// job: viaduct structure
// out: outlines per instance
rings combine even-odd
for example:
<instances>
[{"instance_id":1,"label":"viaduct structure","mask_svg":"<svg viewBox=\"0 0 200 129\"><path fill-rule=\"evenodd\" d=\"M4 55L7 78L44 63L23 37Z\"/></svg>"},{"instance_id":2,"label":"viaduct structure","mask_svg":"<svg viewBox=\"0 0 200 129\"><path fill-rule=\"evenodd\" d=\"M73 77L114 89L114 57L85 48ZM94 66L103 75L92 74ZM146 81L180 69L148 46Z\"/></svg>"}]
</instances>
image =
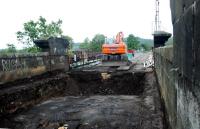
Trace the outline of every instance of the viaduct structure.
<instances>
[{"instance_id":1,"label":"viaduct structure","mask_svg":"<svg viewBox=\"0 0 200 129\"><path fill-rule=\"evenodd\" d=\"M200 0L170 0L171 5L172 21L174 30L173 31L173 38L174 42L173 46L159 47L154 49L155 69L156 74L159 85L160 92L165 108L166 115L168 120L169 129L200 129ZM67 55L64 55L65 51L57 51L61 49L55 47L55 42L64 42L58 47L62 48L66 48L68 43L60 39L52 38L46 41L38 41L37 44L40 45L40 42L45 42L46 46L42 46L46 52L38 54L32 55L22 55L0 56L0 86L9 81L20 79L25 77L37 75L50 71L63 69L67 71L69 70L69 63L67 63ZM58 83L58 78L52 76L52 80L48 80L49 87L45 87L43 88L44 92L39 93L34 91L41 91L37 90L43 86L41 84L37 84L35 89L30 87L27 91L23 90L23 94L31 93L31 89L39 96L51 96L50 92L45 92L47 88L52 92L56 89L62 89L62 85ZM15 101L13 97L8 95L1 95L0 99L6 101L1 101L0 109L0 113L7 113L11 107L2 106L10 103L10 102ZM23 102L30 102L33 98L30 96L26 98L20 97L21 93L20 92L18 99ZM11 103L18 106L25 106L21 103ZM63 75L61 80L66 80L67 76ZM55 88L52 86L59 86L59 88ZM1 86L1 90L5 89Z\"/></svg>"}]
</instances>

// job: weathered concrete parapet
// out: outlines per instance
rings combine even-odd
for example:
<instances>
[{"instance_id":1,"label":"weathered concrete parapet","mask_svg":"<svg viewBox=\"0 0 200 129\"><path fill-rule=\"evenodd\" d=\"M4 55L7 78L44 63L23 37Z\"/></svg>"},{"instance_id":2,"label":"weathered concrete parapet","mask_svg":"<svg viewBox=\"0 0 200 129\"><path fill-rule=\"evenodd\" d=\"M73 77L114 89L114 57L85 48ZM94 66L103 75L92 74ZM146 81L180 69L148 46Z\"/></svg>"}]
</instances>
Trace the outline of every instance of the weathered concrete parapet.
<instances>
[{"instance_id":1,"label":"weathered concrete parapet","mask_svg":"<svg viewBox=\"0 0 200 129\"><path fill-rule=\"evenodd\" d=\"M40 74L49 69L48 67L45 67L49 65L48 58L49 58L47 53L42 53L38 54L19 54L7 55L0 56L0 82L1 84L6 82L15 80Z\"/></svg>"},{"instance_id":2,"label":"weathered concrete parapet","mask_svg":"<svg viewBox=\"0 0 200 129\"><path fill-rule=\"evenodd\" d=\"M65 55L66 53L66 51L69 45L69 43L66 39L60 38L50 37L52 38L50 38L46 40L35 40L34 42L37 46L41 48L43 52L49 52L51 56L52 55Z\"/></svg>"},{"instance_id":3,"label":"weathered concrete parapet","mask_svg":"<svg viewBox=\"0 0 200 129\"><path fill-rule=\"evenodd\" d=\"M54 70L59 69L68 70L69 65L67 61L66 60L68 56L66 55L57 55L51 56L47 53L40 53L36 54L16 54L4 56L0 56L0 84L2 84L6 82L17 80L17 79L28 78L32 76L38 75L45 72Z\"/></svg>"},{"instance_id":4,"label":"weathered concrete parapet","mask_svg":"<svg viewBox=\"0 0 200 129\"><path fill-rule=\"evenodd\" d=\"M158 54L169 61L170 62L172 63L173 61L173 45L169 45L171 46L160 47L155 49L154 51L157 55Z\"/></svg>"},{"instance_id":5,"label":"weathered concrete parapet","mask_svg":"<svg viewBox=\"0 0 200 129\"><path fill-rule=\"evenodd\" d=\"M48 71L58 70L62 69L63 70L69 70L69 66L68 57L66 54L68 43L66 40L59 38L51 38L47 40L38 40L38 43L45 52L34 54L20 54L4 55L0 56L0 84L2 84L6 82L13 81L19 79L26 78L37 75L41 74Z\"/></svg>"},{"instance_id":6,"label":"weathered concrete parapet","mask_svg":"<svg viewBox=\"0 0 200 129\"><path fill-rule=\"evenodd\" d=\"M155 69L157 76L160 88L161 96L164 102L167 116L168 116L169 124L172 129L199 129L200 127L200 102L199 95L200 89L199 80L195 80L195 82L194 82L185 76L181 74L181 73L174 63L173 49L172 45L168 47L163 47L157 48L154 50L155 64Z\"/></svg>"},{"instance_id":7,"label":"weathered concrete parapet","mask_svg":"<svg viewBox=\"0 0 200 129\"><path fill-rule=\"evenodd\" d=\"M177 98L176 100L177 95L176 94L176 90L177 90L174 83L174 75L175 77L173 70L173 46L168 46L164 47L161 47L154 49L154 61L155 69L158 81L160 88L161 97L164 102L167 116L170 124L175 127L177 118L176 117L177 113L175 112L177 111L176 108Z\"/></svg>"}]
</instances>

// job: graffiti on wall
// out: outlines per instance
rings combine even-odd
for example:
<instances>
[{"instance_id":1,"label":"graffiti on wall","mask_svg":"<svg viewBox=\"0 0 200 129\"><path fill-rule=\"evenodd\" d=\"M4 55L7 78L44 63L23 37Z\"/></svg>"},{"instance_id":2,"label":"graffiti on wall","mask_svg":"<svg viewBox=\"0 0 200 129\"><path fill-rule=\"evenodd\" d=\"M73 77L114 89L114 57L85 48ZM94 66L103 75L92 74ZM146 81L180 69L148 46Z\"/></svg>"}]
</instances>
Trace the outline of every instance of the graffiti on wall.
<instances>
[{"instance_id":1,"label":"graffiti on wall","mask_svg":"<svg viewBox=\"0 0 200 129\"><path fill-rule=\"evenodd\" d=\"M2 67L2 71L9 71L19 69L25 69L26 67L26 62L24 61L20 61L17 59L2 59L1 62Z\"/></svg>"}]
</instances>

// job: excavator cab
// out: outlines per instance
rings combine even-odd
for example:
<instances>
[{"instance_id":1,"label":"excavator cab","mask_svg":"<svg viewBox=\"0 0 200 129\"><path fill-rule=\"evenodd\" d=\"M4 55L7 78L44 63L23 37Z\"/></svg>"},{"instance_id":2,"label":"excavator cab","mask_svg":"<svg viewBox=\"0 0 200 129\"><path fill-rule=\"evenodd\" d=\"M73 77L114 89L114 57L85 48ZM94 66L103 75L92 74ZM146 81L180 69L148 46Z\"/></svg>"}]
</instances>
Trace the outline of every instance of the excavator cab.
<instances>
[{"instance_id":1,"label":"excavator cab","mask_svg":"<svg viewBox=\"0 0 200 129\"><path fill-rule=\"evenodd\" d=\"M114 38L107 38L106 36L105 40L105 44L112 44L114 42Z\"/></svg>"}]
</instances>

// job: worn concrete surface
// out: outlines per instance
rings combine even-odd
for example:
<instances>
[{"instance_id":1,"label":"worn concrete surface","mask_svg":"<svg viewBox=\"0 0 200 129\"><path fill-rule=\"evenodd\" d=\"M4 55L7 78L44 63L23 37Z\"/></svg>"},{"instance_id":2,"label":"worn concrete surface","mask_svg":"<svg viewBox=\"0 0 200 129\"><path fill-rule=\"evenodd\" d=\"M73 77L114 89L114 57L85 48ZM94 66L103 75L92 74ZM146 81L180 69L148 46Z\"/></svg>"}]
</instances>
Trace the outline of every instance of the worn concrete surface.
<instances>
[{"instance_id":1,"label":"worn concrete surface","mask_svg":"<svg viewBox=\"0 0 200 129\"><path fill-rule=\"evenodd\" d=\"M200 33L200 0L170 0L172 17L173 31L173 48L160 48L156 50L155 55L155 65L158 81L160 85L161 93L161 97L163 98L168 116L169 124L172 129L200 129L200 71L200 53L199 49Z\"/></svg>"},{"instance_id":2,"label":"worn concrete surface","mask_svg":"<svg viewBox=\"0 0 200 129\"><path fill-rule=\"evenodd\" d=\"M160 88L161 96L164 102L166 111L166 114L168 114L168 119L171 126L175 126L177 118L176 113L177 115L177 90L174 81L174 76L176 72L176 70L177 69L173 68L173 61L172 63L173 55L173 47L171 46L167 46L169 47L162 47L155 49L154 55L155 59L155 70Z\"/></svg>"},{"instance_id":3,"label":"worn concrete surface","mask_svg":"<svg viewBox=\"0 0 200 129\"><path fill-rule=\"evenodd\" d=\"M52 55L48 53L39 53L35 54L20 54L4 55L0 55L0 84L2 84L17 80L25 78L29 78L34 76L42 74L49 71L58 70L66 70L66 72L69 68L68 57L67 55Z\"/></svg>"}]
</instances>

